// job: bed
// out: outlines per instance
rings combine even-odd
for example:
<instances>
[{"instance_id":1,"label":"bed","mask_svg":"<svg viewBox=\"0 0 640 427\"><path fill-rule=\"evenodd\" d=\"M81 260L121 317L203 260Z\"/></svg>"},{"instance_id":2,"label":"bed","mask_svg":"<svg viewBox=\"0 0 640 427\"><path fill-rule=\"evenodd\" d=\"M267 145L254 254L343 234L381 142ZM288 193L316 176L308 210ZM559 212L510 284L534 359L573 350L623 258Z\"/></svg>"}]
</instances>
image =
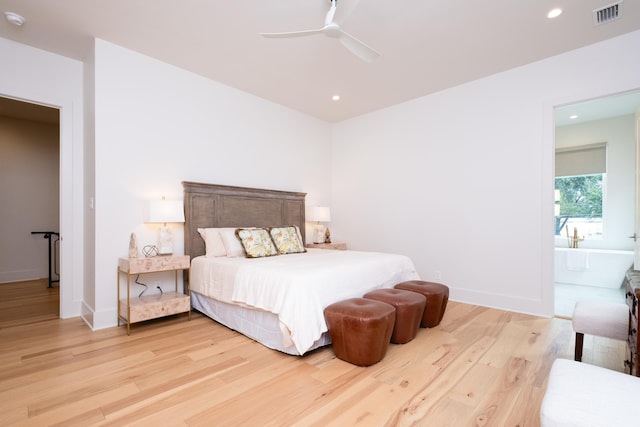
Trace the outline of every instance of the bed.
<instances>
[{"instance_id":1,"label":"bed","mask_svg":"<svg viewBox=\"0 0 640 427\"><path fill-rule=\"evenodd\" d=\"M323 312L327 305L347 298L358 297L371 290L392 286L402 281L419 279L413 264L407 256L370 252L305 249L305 193L183 182L185 214L185 253L191 257L191 269L188 277L192 307L216 321L253 339L270 348L292 355L302 355L316 348L330 344ZM296 228L297 236L303 247L291 253L248 258L228 245L238 245L237 229L253 233L292 229ZM209 238L206 245L207 231L225 237L226 250L217 251ZM235 240L230 237L233 231Z\"/></svg>"}]
</instances>

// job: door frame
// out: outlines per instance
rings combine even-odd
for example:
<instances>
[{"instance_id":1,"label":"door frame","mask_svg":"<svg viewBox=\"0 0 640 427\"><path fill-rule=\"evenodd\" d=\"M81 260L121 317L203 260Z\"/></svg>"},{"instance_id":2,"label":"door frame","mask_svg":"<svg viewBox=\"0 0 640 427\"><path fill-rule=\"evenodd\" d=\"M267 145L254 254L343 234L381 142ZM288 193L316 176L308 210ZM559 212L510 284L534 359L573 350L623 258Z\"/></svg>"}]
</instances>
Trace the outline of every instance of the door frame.
<instances>
[{"instance_id":1,"label":"door frame","mask_svg":"<svg viewBox=\"0 0 640 427\"><path fill-rule=\"evenodd\" d=\"M635 88L627 88L617 92L613 91L605 93L585 93L583 97L573 96L569 99L563 98L546 101L544 110L545 122L549 127L544 129L551 144L543 144L543 155L550 163L548 168L543 164L544 189L543 193L544 201L544 211L550 214L543 216L543 229L551 230L548 236L543 236L543 256L542 277L545 284L542 289L542 300L547 312L555 314L554 260L553 250L555 245L553 234L553 214L555 202L554 192L555 172L555 148L556 144L555 137L555 112L556 108L569 105L627 93L640 91L640 87ZM636 111L636 129L635 212L635 232L638 237L635 243L634 270L640 268L640 105Z\"/></svg>"},{"instance_id":2,"label":"door frame","mask_svg":"<svg viewBox=\"0 0 640 427\"><path fill-rule=\"evenodd\" d=\"M83 259L82 252L82 216L79 211L79 203L82 199L83 185L82 173L77 172L82 169L78 162L76 151L80 148L74 145L74 120L79 120L79 117L74 117L79 111L74 112L73 101L49 98L44 96L32 96L23 94L7 93L0 93L0 96L20 101L58 109L59 113L59 215L60 238L58 255L60 268L59 275L59 290L60 294L59 315L61 319L80 316L83 290L80 286L83 273L82 266Z\"/></svg>"},{"instance_id":3,"label":"door frame","mask_svg":"<svg viewBox=\"0 0 640 427\"><path fill-rule=\"evenodd\" d=\"M640 106L635 114L636 159L635 188L635 217L633 235L629 237L634 238L634 270L640 270Z\"/></svg>"}]
</instances>

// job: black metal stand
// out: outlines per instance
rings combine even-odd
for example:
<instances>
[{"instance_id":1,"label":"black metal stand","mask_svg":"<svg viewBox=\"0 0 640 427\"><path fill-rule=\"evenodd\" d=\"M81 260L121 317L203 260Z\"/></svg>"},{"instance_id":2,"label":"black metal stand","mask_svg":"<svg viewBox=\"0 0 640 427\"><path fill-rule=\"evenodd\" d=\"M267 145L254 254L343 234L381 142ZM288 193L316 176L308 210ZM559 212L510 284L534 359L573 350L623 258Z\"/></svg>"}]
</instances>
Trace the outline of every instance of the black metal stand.
<instances>
[{"instance_id":1,"label":"black metal stand","mask_svg":"<svg viewBox=\"0 0 640 427\"><path fill-rule=\"evenodd\" d=\"M35 232L31 232L31 234L43 234L45 239L48 239L49 246L48 250L49 256L49 283L48 287L51 288L53 283L59 283L59 273L57 270L57 246L56 246L59 241L59 233L51 231L37 231ZM58 279L54 280L52 276L52 265L53 263L53 268ZM52 244L51 240L53 235L57 237L53 243L53 260L52 257Z\"/></svg>"}]
</instances>

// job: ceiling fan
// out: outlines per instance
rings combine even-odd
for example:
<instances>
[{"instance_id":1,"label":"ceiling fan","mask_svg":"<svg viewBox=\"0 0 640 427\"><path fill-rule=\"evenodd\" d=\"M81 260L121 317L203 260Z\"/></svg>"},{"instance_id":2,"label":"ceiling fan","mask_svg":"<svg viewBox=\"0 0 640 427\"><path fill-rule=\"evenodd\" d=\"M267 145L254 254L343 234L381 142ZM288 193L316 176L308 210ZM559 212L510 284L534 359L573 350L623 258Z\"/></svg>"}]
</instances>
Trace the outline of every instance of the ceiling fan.
<instances>
[{"instance_id":1,"label":"ceiling fan","mask_svg":"<svg viewBox=\"0 0 640 427\"><path fill-rule=\"evenodd\" d=\"M342 30L338 23L334 21L337 0L330 0L331 6L325 18L325 23L323 27L318 29L306 30L289 32L271 33L261 33L262 36L268 38L285 38L310 36L318 34L323 34L329 37L338 39L345 48L358 57L367 62L371 62L380 56L378 52L361 41L357 39L348 33Z\"/></svg>"}]
</instances>

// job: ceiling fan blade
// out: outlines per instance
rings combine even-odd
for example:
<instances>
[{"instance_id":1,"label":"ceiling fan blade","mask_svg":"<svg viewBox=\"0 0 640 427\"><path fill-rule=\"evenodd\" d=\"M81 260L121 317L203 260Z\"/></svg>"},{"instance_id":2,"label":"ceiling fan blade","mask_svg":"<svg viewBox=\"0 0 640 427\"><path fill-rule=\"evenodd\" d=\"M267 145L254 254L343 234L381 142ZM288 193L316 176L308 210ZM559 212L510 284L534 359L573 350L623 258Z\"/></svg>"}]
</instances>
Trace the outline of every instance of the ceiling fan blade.
<instances>
[{"instance_id":1,"label":"ceiling fan blade","mask_svg":"<svg viewBox=\"0 0 640 427\"><path fill-rule=\"evenodd\" d=\"M344 31L343 30L338 38L344 47L348 49L352 53L357 56L361 59L367 62L372 62L380 56L378 52L361 41L352 36Z\"/></svg>"},{"instance_id":2,"label":"ceiling fan blade","mask_svg":"<svg viewBox=\"0 0 640 427\"><path fill-rule=\"evenodd\" d=\"M316 29L312 30L306 30L290 32L268 33L260 33L260 35L266 38L280 38L301 37L308 36L323 33L323 29Z\"/></svg>"}]
</instances>

